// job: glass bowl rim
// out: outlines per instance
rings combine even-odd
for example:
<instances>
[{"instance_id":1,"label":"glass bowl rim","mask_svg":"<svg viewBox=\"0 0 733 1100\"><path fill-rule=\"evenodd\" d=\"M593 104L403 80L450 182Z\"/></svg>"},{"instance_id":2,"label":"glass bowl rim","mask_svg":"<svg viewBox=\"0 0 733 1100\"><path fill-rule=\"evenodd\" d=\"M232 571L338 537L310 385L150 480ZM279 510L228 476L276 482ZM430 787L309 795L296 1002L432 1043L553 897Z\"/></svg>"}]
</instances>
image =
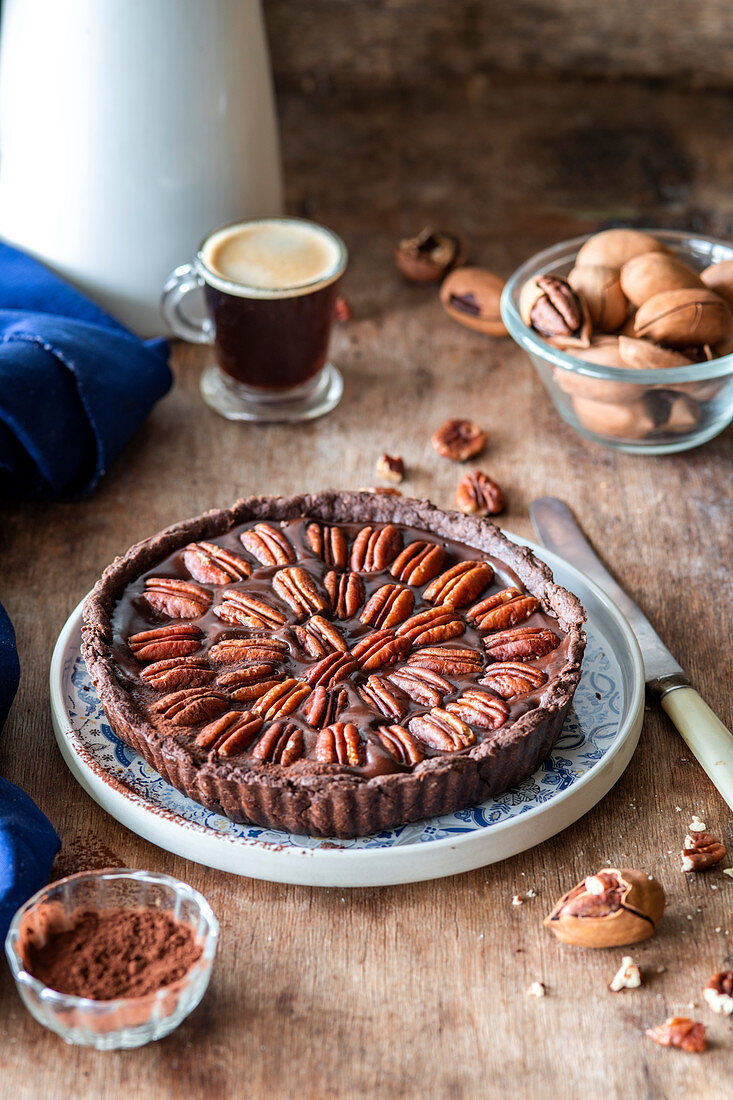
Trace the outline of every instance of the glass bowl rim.
<instances>
[{"instance_id":1,"label":"glass bowl rim","mask_svg":"<svg viewBox=\"0 0 733 1100\"><path fill-rule=\"evenodd\" d=\"M501 314L503 322L514 340L529 353L563 370L595 379L636 384L643 386L689 382L701 382L733 375L733 352L715 359L672 368L632 369L625 367L614 367L591 363L569 353L555 348L524 323L514 300L527 280L533 277L542 269L557 263L569 253L574 252L595 233L589 233L559 242L535 254L517 268L505 285L501 298ZM729 254L725 259L733 261L733 243L717 238L685 231L641 228L637 230L663 241L680 245L696 241L725 249Z\"/></svg>"},{"instance_id":2,"label":"glass bowl rim","mask_svg":"<svg viewBox=\"0 0 733 1100\"><path fill-rule=\"evenodd\" d=\"M206 898L189 884L167 874L130 868L103 868L78 872L53 881L35 893L16 911L5 938L5 949L13 976L17 984L35 992L43 1003L50 1006L110 1012L128 1005L151 1005L169 995L172 990L188 984L211 966L217 949L219 934L219 923ZM202 956L189 971L175 982L139 997L123 997L107 1000L81 997L52 989L25 969L23 961L15 947L21 922L25 915L59 887L85 879L106 879L123 878L133 882L158 884L168 886L185 895L197 905L207 926L203 941Z\"/></svg>"}]
</instances>

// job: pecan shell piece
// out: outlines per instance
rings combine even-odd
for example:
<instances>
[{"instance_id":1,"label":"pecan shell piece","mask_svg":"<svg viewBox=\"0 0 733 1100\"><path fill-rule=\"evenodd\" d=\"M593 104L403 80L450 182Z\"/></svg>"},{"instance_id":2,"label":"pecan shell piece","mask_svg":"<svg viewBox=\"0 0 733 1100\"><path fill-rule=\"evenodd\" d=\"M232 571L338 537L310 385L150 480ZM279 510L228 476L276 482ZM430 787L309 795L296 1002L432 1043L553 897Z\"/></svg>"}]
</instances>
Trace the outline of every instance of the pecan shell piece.
<instances>
[{"instance_id":1,"label":"pecan shell piece","mask_svg":"<svg viewBox=\"0 0 733 1100\"><path fill-rule=\"evenodd\" d=\"M480 653L468 647L432 646L421 649L417 652L410 655L407 662L409 667L418 667L431 670L445 675L468 676L476 675L483 670L483 661Z\"/></svg>"},{"instance_id":2,"label":"pecan shell piece","mask_svg":"<svg viewBox=\"0 0 733 1100\"><path fill-rule=\"evenodd\" d=\"M415 586L421 586L431 581L440 573L447 556L445 549L438 544L421 540L410 543L397 557L390 568L391 573L398 581Z\"/></svg>"},{"instance_id":3,"label":"pecan shell piece","mask_svg":"<svg viewBox=\"0 0 733 1100\"><path fill-rule=\"evenodd\" d=\"M432 444L437 453L443 457L459 462L463 462L478 455L484 448L488 439L487 433L471 420L457 418L446 421L437 429L432 438Z\"/></svg>"},{"instance_id":4,"label":"pecan shell piece","mask_svg":"<svg viewBox=\"0 0 733 1100\"><path fill-rule=\"evenodd\" d=\"M526 661L540 658L552 651L560 645L561 638L549 629L537 627L519 627L484 637L483 642L489 657L498 661Z\"/></svg>"},{"instance_id":5,"label":"pecan shell piece","mask_svg":"<svg viewBox=\"0 0 733 1100\"><path fill-rule=\"evenodd\" d=\"M385 584L372 595L363 610L360 618L363 623L379 628L388 628L396 626L401 623L412 614L415 602L414 595L410 589L397 584Z\"/></svg>"},{"instance_id":6,"label":"pecan shell piece","mask_svg":"<svg viewBox=\"0 0 733 1100\"><path fill-rule=\"evenodd\" d=\"M195 740L196 745L224 757L234 756L244 751L251 743L264 724L262 718L249 712L230 711L203 727Z\"/></svg>"},{"instance_id":7,"label":"pecan shell piece","mask_svg":"<svg viewBox=\"0 0 733 1100\"><path fill-rule=\"evenodd\" d=\"M342 653L336 652L327 656L306 671L304 678L312 688L322 687L329 688L345 680L355 671L359 668L359 663L351 652Z\"/></svg>"},{"instance_id":8,"label":"pecan shell piece","mask_svg":"<svg viewBox=\"0 0 733 1100\"><path fill-rule=\"evenodd\" d=\"M297 566L288 568L284 568L277 572L272 579L272 588L293 610L300 617L324 611L327 607L326 600L320 592L310 574L302 567Z\"/></svg>"},{"instance_id":9,"label":"pecan shell piece","mask_svg":"<svg viewBox=\"0 0 733 1100\"><path fill-rule=\"evenodd\" d=\"M393 671L389 674L388 679L414 702L425 707L433 707L440 706L444 697L453 692L453 686L445 679L436 672L428 668L413 667L409 664Z\"/></svg>"},{"instance_id":10,"label":"pecan shell piece","mask_svg":"<svg viewBox=\"0 0 733 1100\"><path fill-rule=\"evenodd\" d=\"M286 535L271 524L265 523L258 523L253 528L243 532L240 536L240 540L247 551L263 566L274 566L290 564L296 562L296 552Z\"/></svg>"},{"instance_id":11,"label":"pecan shell piece","mask_svg":"<svg viewBox=\"0 0 733 1100\"><path fill-rule=\"evenodd\" d=\"M302 711L305 719L314 729L322 729L336 722L341 712L348 705L348 694L345 688L328 688L321 685L315 687L305 704Z\"/></svg>"},{"instance_id":12,"label":"pecan shell piece","mask_svg":"<svg viewBox=\"0 0 733 1100\"><path fill-rule=\"evenodd\" d=\"M365 598L365 588L363 579L357 573L351 572L340 574L331 570L324 578L324 585L329 596L335 617L342 620L355 617Z\"/></svg>"},{"instance_id":13,"label":"pecan shell piece","mask_svg":"<svg viewBox=\"0 0 733 1100\"><path fill-rule=\"evenodd\" d=\"M536 598L513 587L509 587L470 607L466 613L466 619L480 631L498 631L514 626L524 621L540 607L539 602Z\"/></svg>"},{"instance_id":14,"label":"pecan shell piece","mask_svg":"<svg viewBox=\"0 0 733 1100\"><path fill-rule=\"evenodd\" d=\"M311 687L302 681L292 678L286 678L284 681L278 682L257 700L252 707L252 712L268 720L277 720L293 713L310 693Z\"/></svg>"},{"instance_id":15,"label":"pecan shell piece","mask_svg":"<svg viewBox=\"0 0 733 1100\"><path fill-rule=\"evenodd\" d=\"M257 760L288 767L304 756L305 744L303 731L292 723L278 721L269 727L259 740L252 751L252 757Z\"/></svg>"},{"instance_id":16,"label":"pecan shell piece","mask_svg":"<svg viewBox=\"0 0 733 1100\"><path fill-rule=\"evenodd\" d=\"M410 732L400 725L381 726L377 732L382 745L398 764L409 767L421 762L424 758L424 754L416 739Z\"/></svg>"},{"instance_id":17,"label":"pecan shell piece","mask_svg":"<svg viewBox=\"0 0 733 1100\"><path fill-rule=\"evenodd\" d=\"M506 506L506 501L503 491L497 483L482 471L477 470L462 477L457 488L455 498L457 508L465 514L479 516L496 515L502 512Z\"/></svg>"},{"instance_id":18,"label":"pecan shell piece","mask_svg":"<svg viewBox=\"0 0 733 1100\"><path fill-rule=\"evenodd\" d=\"M186 656L196 653L202 646L203 632L197 626L181 623L167 625L156 629L137 633L128 637L127 643L130 650L139 662L146 663Z\"/></svg>"},{"instance_id":19,"label":"pecan shell piece","mask_svg":"<svg viewBox=\"0 0 733 1100\"><path fill-rule=\"evenodd\" d=\"M409 708L408 697L396 684L390 682L385 678L372 674L359 689L359 693L365 702L383 716L395 722L399 722L407 713Z\"/></svg>"},{"instance_id":20,"label":"pecan shell piece","mask_svg":"<svg viewBox=\"0 0 733 1100\"><path fill-rule=\"evenodd\" d=\"M476 735L460 717L440 708L434 708L426 714L413 717L408 723L409 731L425 744L440 752L456 752L476 744Z\"/></svg>"},{"instance_id":21,"label":"pecan shell piece","mask_svg":"<svg viewBox=\"0 0 733 1100\"><path fill-rule=\"evenodd\" d=\"M652 876L635 870L610 868L587 877L561 898L543 922L561 942L590 947L623 946L645 940L653 934L664 913L665 897L663 888Z\"/></svg>"},{"instance_id":22,"label":"pecan shell piece","mask_svg":"<svg viewBox=\"0 0 733 1100\"><path fill-rule=\"evenodd\" d=\"M682 870L686 872L698 872L706 870L720 863L727 853L727 849L717 837L705 831L696 831L692 830L686 835L684 847L681 852Z\"/></svg>"},{"instance_id":23,"label":"pecan shell piece","mask_svg":"<svg viewBox=\"0 0 733 1100\"><path fill-rule=\"evenodd\" d=\"M492 566L486 562L463 561L458 563L433 580L424 593L425 599L433 603L456 609L469 605L491 581L494 573Z\"/></svg>"},{"instance_id":24,"label":"pecan shell piece","mask_svg":"<svg viewBox=\"0 0 733 1100\"><path fill-rule=\"evenodd\" d=\"M465 623L451 608L439 605L422 611L414 615L401 624L397 629L397 636L406 638L412 645L417 647L429 645L449 640L462 634L465 630Z\"/></svg>"},{"instance_id":25,"label":"pecan shell piece","mask_svg":"<svg viewBox=\"0 0 733 1100\"><path fill-rule=\"evenodd\" d=\"M251 575L251 566L244 558L210 542L190 543L183 551L183 560L188 571L194 579L200 582L220 585L244 580Z\"/></svg>"},{"instance_id":26,"label":"pecan shell piece","mask_svg":"<svg viewBox=\"0 0 733 1100\"><path fill-rule=\"evenodd\" d=\"M263 599L244 592L231 589L226 589L223 593L221 603L213 608L214 614L226 622L236 625L258 629L276 629L286 624L287 618L282 612Z\"/></svg>"},{"instance_id":27,"label":"pecan shell piece","mask_svg":"<svg viewBox=\"0 0 733 1100\"><path fill-rule=\"evenodd\" d=\"M303 650L311 657L317 659L322 658L332 652L347 652L348 646L340 630L333 624L320 615L313 615L304 625L293 627L293 632Z\"/></svg>"},{"instance_id":28,"label":"pecan shell piece","mask_svg":"<svg viewBox=\"0 0 733 1100\"><path fill-rule=\"evenodd\" d=\"M387 524L382 527L365 526L358 534L353 542L350 564L351 571L367 573L384 571L394 560L402 549L402 536L399 528L392 524Z\"/></svg>"},{"instance_id":29,"label":"pecan shell piece","mask_svg":"<svg viewBox=\"0 0 733 1100\"><path fill-rule=\"evenodd\" d=\"M351 654L363 670L371 672L393 664L402 659L410 650L411 644L407 637L396 637L393 631L388 629L381 629L358 641L352 648Z\"/></svg>"},{"instance_id":30,"label":"pecan shell piece","mask_svg":"<svg viewBox=\"0 0 733 1100\"><path fill-rule=\"evenodd\" d=\"M322 525L314 522L308 525L306 532L306 538L311 549L323 562L339 571L346 568L348 560L348 547L346 537L342 529L336 526Z\"/></svg>"},{"instance_id":31,"label":"pecan shell piece","mask_svg":"<svg viewBox=\"0 0 733 1100\"><path fill-rule=\"evenodd\" d=\"M445 705L445 711L456 715L464 721L481 729L492 730L499 729L507 721L509 714L509 709L504 701L486 692L469 689L456 700Z\"/></svg>"},{"instance_id":32,"label":"pecan shell piece","mask_svg":"<svg viewBox=\"0 0 733 1100\"><path fill-rule=\"evenodd\" d=\"M490 665L483 678L479 680L480 684L490 688L494 693L504 699L509 700L543 686L547 682L548 676L543 670L517 662L506 662Z\"/></svg>"},{"instance_id":33,"label":"pecan shell piece","mask_svg":"<svg viewBox=\"0 0 733 1100\"><path fill-rule=\"evenodd\" d=\"M276 666L288 656L290 649L286 640L260 635L247 638L225 638L213 645L208 653L208 658L216 664L256 663L267 662Z\"/></svg>"},{"instance_id":34,"label":"pecan shell piece","mask_svg":"<svg viewBox=\"0 0 733 1100\"><path fill-rule=\"evenodd\" d=\"M229 704L225 695L207 687L182 689L166 695L151 704L149 710L178 726L188 727L212 720L226 710Z\"/></svg>"},{"instance_id":35,"label":"pecan shell piece","mask_svg":"<svg viewBox=\"0 0 733 1100\"><path fill-rule=\"evenodd\" d=\"M702 1023L683 1017L670 1017L662 1024L646 1030L645 1034L656 1043L663 1046L679 1048L689 1053L703 1053L706 1049L706 1029Z\"/></svg>"},{"instance_id":36,"label":"pecan shell piece","mask_svg":"<svg viewBox=\"0 0 733 1100\"><path fill-rule=\"evenodd\" d=\"M152 577L145 580L146 590L140 598L156 611L175 619L187 619L196 618L204 614L212 604L212 595L195 583L168 577Z\"/></svg>"},{"instance_id":37,"label":"pecan shell piece","mask_svg":"<svg viewBox=\"0 0 733 1100\"><path fill-rule=\"evenodd\" d=\"M364 747L357 727L352 723L343 723L337 722L325 728L319 734L316 743L314 755L316 760L322 763L336 764L355 767L362 766L364 762Z\"/></svg>"},{"instance_id":38,"label":"pecan shell piece","mask_svg":"<svg viewBox=\"0 0 733 1100\"><path fill-rule=\"evenodd\" d=\"M194 657L175 657L149 664L141 673L141 677L153 690L171 692L186 687L199 687L207 685L215 679L216 673L209 666L205 659Z\"/></svg>"},{"instance_id":39,"label":"pecan shell piece","mask_svg":"<svg viewBox=\"0 0 733 1100\"><path fill-rule=\"evenodd\" d=\"M729 1016L733 1015L733 969L714 973L703 990L703 995L707 1003L713 1011Z\"/></svg>"}]
</instances>

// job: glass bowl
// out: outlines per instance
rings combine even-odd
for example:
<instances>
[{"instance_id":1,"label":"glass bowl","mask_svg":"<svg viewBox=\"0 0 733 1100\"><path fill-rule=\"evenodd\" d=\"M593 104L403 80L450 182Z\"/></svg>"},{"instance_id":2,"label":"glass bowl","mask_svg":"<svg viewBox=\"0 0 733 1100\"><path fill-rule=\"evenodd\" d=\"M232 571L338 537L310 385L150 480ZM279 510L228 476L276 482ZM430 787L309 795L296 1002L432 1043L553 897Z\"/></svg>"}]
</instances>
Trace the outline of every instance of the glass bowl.
<instances>
[{"instance_id":1,"label":"glass bowl","mask_svg":"<svg viewBox=\"0 0 733 1100\"><path fill-rule=\"evenodd\" d=\"M501 301L501 316L512 338L526 351L564 421L586 438L614 449L643 454L665 454L694 448L717 435L733 420L733 354L676 368L642 369L604 366L584 361L573 354L556 349L522 321L519 310L520 289L530 278L550 274L566 277L573 266L578 249L588 238L589 234L560 243L533 256L514 273L504 288ZM717 239L685 232L645 230L696 270L733 258L733 245Z\"/></svg>"},{"instance_id":2,"label":"glass bowl","mask_svg":"<svg viewBox=\"0 0 733 1100\"><path fill-rule=\"evenodd\" d=\"M208 985L219 934L218 922L206 900L190 886L170 876L126 869L85 871L57 881L38 892L15 914L6 938L5 949L21 998L36 1020L59 1035L69 1044L90 1046L104 1050L133 1048L164 1037L177 1027L201 1001ZM68 916L80 908L157 908L192 926L203 949L200 959L181 979L148 995L104 1001L63 994L46 986L27 971L18 949L21 925L46 905L60 906Z\"/></svg>"}]
</instances>

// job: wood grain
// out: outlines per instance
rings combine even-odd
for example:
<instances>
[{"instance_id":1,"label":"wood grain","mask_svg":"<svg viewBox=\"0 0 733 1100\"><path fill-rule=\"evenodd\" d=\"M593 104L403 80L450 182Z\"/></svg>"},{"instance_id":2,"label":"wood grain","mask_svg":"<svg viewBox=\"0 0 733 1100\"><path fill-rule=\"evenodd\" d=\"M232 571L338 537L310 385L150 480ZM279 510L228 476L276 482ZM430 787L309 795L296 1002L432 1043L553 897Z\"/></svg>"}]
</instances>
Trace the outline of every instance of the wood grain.
<instances>
[{"instance_id":1,"label":"wood grain","mask_svg":"<svg viewBox=\"0 0 733 1100\"><path fill-rule=\"evenodd\" d=\"M714 969L731 965L733 881L719 873L682 876L676 855L692 812L733 842L730 814L660 711L649 709L638 751L625 775L605 800L576 825L532 851L492 867L442 881L384 889L343 891L280 886L224 875L167 854L126 831L97 807L70 777L52 740L47 683L49 655L64 620L114 554L171 522L252 492L289 492L374 484L374 464L383 450L403 454L409 473L404 490L450 507L460 470L431 450L430 433L447 416L470 414L490 431L490 443L480 465L504 486L509 500L506 528L530 536L527 503L548 492L567 499L611 570L644 608L717 713L730 726L731 543L733 431L689 454L660 458L625 456L587 444L560 423L527 359L514 345L463 331L444 316L434 291L406 286L392 269L391 247L399 234L434 218L467 232L474 258L505 274L537 248L612 219L714 228L733 237L727 187L732 163L727 96L518 83L482 90L467 85L441 101L377 97L368 104L286 95L281 104L291 210L307 210L343 233L353 255L346 286L355 319L336 332L333 353L347 380L343 403L331 417L296 429L245 427L224 422L203 407L196 388L206 349L175 347L176 383L90 500L4 506L1 595L16 624L23 667L22 687L0 742L0 772L28 789L55 823L64 843L56 874L113 863L169 871L204 891L222 922L220 953L206 1001L169 1039L136 1052L104 1054L66 1047L29 1018L5 968L0 968L0 1095L11 1097L346 1097L626 1096L647 1098L724 1096L730 1080L731 1024L701 1004L701 989ZM606 989L623 952L562 948L540 924L561 891L608 863L649 869L667 888L669 909L658 935L632 952L646 973L642 989L613 995ZM676 1012L708 1023L712 1049L700 1058L654 1047L642 1031ZM549 986L543 1001L525 995L536 978ZM538 894L513 908L513 894Z\"/></svg>"}]
</instances>

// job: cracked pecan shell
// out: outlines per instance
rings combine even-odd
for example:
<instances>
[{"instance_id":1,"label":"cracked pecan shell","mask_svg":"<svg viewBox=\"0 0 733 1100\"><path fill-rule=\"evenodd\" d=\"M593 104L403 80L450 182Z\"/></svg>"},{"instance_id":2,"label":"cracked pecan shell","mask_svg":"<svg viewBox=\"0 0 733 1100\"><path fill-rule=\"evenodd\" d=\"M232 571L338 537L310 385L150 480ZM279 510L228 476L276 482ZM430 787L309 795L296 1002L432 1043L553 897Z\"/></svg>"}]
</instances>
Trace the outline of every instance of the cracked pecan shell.
<instances>
[{"instance_id":1,"label":"cracked pecan shell","mask_svg":"<svg viewBox=\"0 0 733 1100\"><path fill-rule=\"evenodd\" d=\"M374 671L393 664L402 659L410 650L411 644L408 638L395 636L394 632L389 629L381 629L358 641L352 648L351 652L353 657L364 671Z\"/></svg>"},{"instance_id":2,"label":"cracked pecan shell","mask_svg":"<svg viewBox=\"0 0 733 1100\"><path fill-rule=\"evenodd\" d=\"M293 610L300 617L324 611L328 608L326 601L320 592L314 580L304 568L298 566L282 569L272 577L272 588Z\"/></svg>"},{"instance_id":3,"label":"cracked pecan shell","mask_svg":"<svg viewBox=\"0 0 733 1100\"><path fill-rule=\"evenodd\" d=\"M466 613L466 619L480 631L498 631L514 626L524 621L539 608L539 601L534 597L525 593L514 587L509 587L470 607Z\"/></svg>"},{"instance_id":4,"label":"cracked pecan shell","mask_svg":"<svg viewBox=\"0 0 733 1100\"><path fill-rule=\"evenodd\" d=\"M548 676L543 670L517 662L505 662L491 665L479 683L490 688L497 695L506 700L525 694L542 686L547 682Z\"/></svg>"},{"instance_id":5,"label":"cracked pecan shell","mask_svg":"<svg viewBox=\"0 0 733 1100\"><path fill-rule=\"evenodd\" d=\"M419 650L408 657L408 666L426 668L441 674L461 676L475 675L481 672L483 668L483 661L480 653L468 647L451 647L431 646Z\"/></svg>"},{"instance_id":6,"label":"cracked pecan shell","mask_svg":"<svg viewBox=\"0 0 733 1100\"><path fill-rule=\"evenodd\" d=\"M541 658L558 647L561 638L549 629L530 627L520 627L484 637L483 642L488 654L492 659L501 661L530 660Z\"/></svg>"},{"instance_id":7,"label":"cracked pecan shell","mask_svg":"<svg viewBox=\"0 0 733 1100\"><path fill-rule=\"evenodd\" d=\"M402 550L402 535L398 527L393 524L388 524L380 528L369 526L363 528L356 537L353 544L350 562L351 571L368 573L385 571Z\"/></svg>"},{"instance_id":8,"label":"cracked pecan shell","mask_svg":"<svg viewBox=\"0 0 733 1100\"><path fill-rule=\"evenodd\" d=\"M408 724L409 731L415 735L420 741L438 751L445 752L455 752L471 746L476 743L476 735L460 717L440 708L434 708L426 714L413 717Z\"/></svg>"},{"instance_id":9,"label":"cracked pecan shell","mask_svg":"<svg viewBox=\"0 0 733 1100\"><path fill-rule=\"evenodd\" d=\"M465 630L465 622L449 607L437 606L432 608L428 608L409 618L397 628L397 635L408 639L411 644L417 647L442 642L463 634Z\"/></svg>"},{"instance_id":10,"label":"cracked pecan shell","mask_svg":"<svg viewBox=\"0 0 733 1100\"><path fill-rule=\"evenodd\" d=\"M481 729L492 730L498 729L505 724L509 716L509 709L503 700L486 692L468 689L456 700L448 703L445 707L446 711L457 716L466 722Z\"/></svg>"},{"instance_id":11,"label":"cracked pecan shell","mask_svg":"<svg viewBox=\"0 0 733 1100\"><path fill-rule=\"evenodd\" d=\"M201 583L226 584L243 580L251 575L251 566L244 558L210 542L190 543L183 552L184 564L193 578Z\"/></svg>"},{"instance_id":12,"label":"cracked pecan shell","mask_svg":"<svg viewBox=\"0 0 733 1100\"><path fill-rule=\"evenodd\" d=\"M253 704L252 711L268 720L277 720L293 713L310 693L311 687L302 681L292 678L287 678L272 687Z\"/></svg>"},{"instance_id":13,"label":"cracked pecan shell","mask_svg":"<svg viewBox=\"0 0 733 1100\"><path fill-rule=\"evenodd\" d=\"M394 685L403 691L413 702L426 707L435 707L441 705L444 697L453 692L453 686L443 677L429 668L412 667L408 664L391 672L388 677Z\"/></svg>"},{"instance_id":14,"label":"cracked pecan shell","mask_svg":"<svg viewBox=\"0 0 733 1100\"><path fill-rule=\"evenodd\" d=\"M263 719L249 712L230 711L203 727L195 740L196 746L206 749L219 756L226 757L233 756L246 750L263 726Z\"/></svg>"},{"instance_id":15,"label":"cracked pecan shell","mask_svg":"<svg viewBox=\"0 0 733 1100\"><path fill-rule=\"evenodd\" d=\"M292 723L276 722L265 731L252 751L252 756L257 760L289 767L304 756L305 749L305 743L303 731Z\"/></svg>"},{"instance_id":16,"label":"cracked pecan shell","mask_svg":"<svg viewBox=\"0 0 733 1100\"><path fill-rule=\"evenodd\" d=\"M429 602L455 609L466 606L472 602L492 580L494 570L491 565L485 562L464 561L458 563L433 580L425 591L424 596Z\"/></svg>"},{"instance_id":17,"label":"cracked pecan shell","mask_svg":"<svg viewBox=\"0 0 733 1100\"><path fill-rule=\"evenodd\" d=\"M200 687L211 683L215 678L216 674L209 666L205 658L189 657L175 657L149 664L141 673L141 677L153 690L171 692L186 687Z\"/></svg>"},{"instance_id":18,"label":"cracked pecan shell","mask_svg":"<svg viewBox=\"0 0 733 1100\"><path fill-rule=\"evenodd\" d=\"M203 631L194 625L180 623L167 625L156 629L140 632L130 636L127 640L128 648L140 663L154 662L194 654L202 647Z\"/></svg>"},{"instance_id":19,"label":"cracked pecan shell","mask_svg":"<svg viewBox=\"0 0 733 1100\"><path fill-rule=\"evenodd\" d=\"M413 613L415 600L412 591L397 584L385 584L372 595L363 610L360 618L363 623L379 628L389 628L399 625Z\"/></svg>"},{"instance_id":20,"label":"cracked pecan shell","mask_svg":"<svg viewBox=\"0 0 733 1100\"><path fill-rule=\"evenodd\" d=\"M337 722L321 731L318 736L315 748L315 759L322 763L337 764L355 767L363 765L365 757L364 748L358 728L352 723L343 723Z\"/></svg>"},{"instance_id":21,"label":"cracked pecan shell","mask_svg":"<svg viewBox=\"0 0 733 1100\"><path fill-rule=\"evenodd\" d=\"M258 523L251 529L243 532L240 537L243 546L262 566L269 566L286 565L296 562L296 552L286 535L271 524L265 523Z\"/></svg>"},{"instance_id":22,"label":"cracked pecan shell","mask_svg":"<svg viewBox=\"0 0 733 1100\"><path fill-rule=\"evenodd\" d=\"M222 602L213 609L215 615L228 623L256 629L275 629L286 624L287 618L282 612L263 599L241 591L226 589L222 596Z\"/></svg>"},{"instance_id":23,"label":"cracked pecan shell","mask_svg":"<svg viewBox=\"0 0 733 1100\"><path fill-rule=\"evenodd\" d=\"M226 696L207 687L187 688L166 695L152 703L149 708L150 712L159 715L175 725L187 727L210 721L221 714L229 704Z\"/></svg>"},{"instance_id":24,"label":"cracked pecan shell","mask_svg":"<svg viewBox=\"0 0 733 1100\"><path fill-rule=\"evenodd\" d=\"M348 547L346 538L340 527L310 523L306 530L306 538L311 549L323 562L339 571L346 568L348 561Z\"/></svg>"},{"instance_id":25,"label":"cracked pecan shell","mask_svg":"<svg viewBox=\"0 0 733 1100\"><path fill-rule=\"evenodd\" d=\"M411 543L397 556L390 569L391 574L399 581L418 587L431 581L439 574L445 562L447 555L445 549L438 544L422 540L418 540Z\"/></svg>"},{"instance_id":26,"label":"cracked pecan shell","mask_svg":"<svg viewBox=\"0 0 733 1100\"><path fill-rule=\"evenodd\" d=\"M400 725L381 726L377 732L383 746L396 762L405 766L411 766L421 762L424 758L424 754L416 739L410 732Z\"/></svg>"},{"instance_id":27,"label":"cracked pecan shell","mask_svg":"<svg viewBox=\"0 0 733 1100\"><path fill-rule=\"evenodd\" d=\"M365 599L365 589L363 579L357 573L351 572L341 574L331 571L324 577L324 585L329 596L335 617L342 620L355 617Z\"/></svg>"},{"instance_id":28,"label":"cracked pecan shell","mask_svg":"<svg viewBox=\"0 0 733 1100\"><path fill-rule=\"evenodd\" d=\"M213 601L210 593L195 583L168 577L153 577L146 579L146 590L140 598L156 611L171 618L188 619L200 617L207 611Z\"/></svg>"}]
</instances>

